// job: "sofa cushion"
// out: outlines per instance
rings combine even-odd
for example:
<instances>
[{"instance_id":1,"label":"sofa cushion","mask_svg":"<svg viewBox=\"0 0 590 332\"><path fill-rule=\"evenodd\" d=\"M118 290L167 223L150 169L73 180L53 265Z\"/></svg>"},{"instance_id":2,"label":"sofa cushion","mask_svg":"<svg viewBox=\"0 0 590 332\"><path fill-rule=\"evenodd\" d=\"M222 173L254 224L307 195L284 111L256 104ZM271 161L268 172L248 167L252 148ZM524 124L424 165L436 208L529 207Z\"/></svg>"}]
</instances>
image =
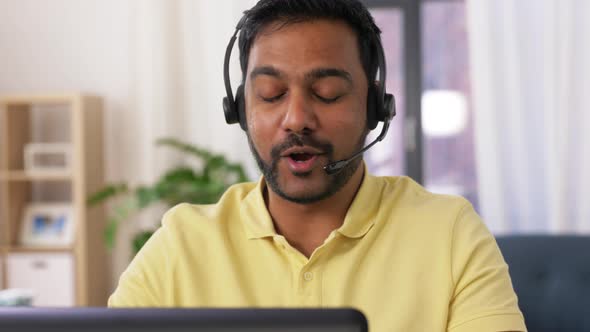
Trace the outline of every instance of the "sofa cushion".
<instances>
[{"instance_id":1,"label":"sofa cushion","mask_svg":"<svg viewBox=\"0 0 590 332\"><path fill-rule=\"evenodd\" d=\"M523 313L527 327L531 332L554 331L590 331L590 237L584 236L562 235L557 236L543 235L517 235L511 236L497 237L497 242L508 265L513 285L519 299L519 306Z\"/></svg>"}]
</instances>

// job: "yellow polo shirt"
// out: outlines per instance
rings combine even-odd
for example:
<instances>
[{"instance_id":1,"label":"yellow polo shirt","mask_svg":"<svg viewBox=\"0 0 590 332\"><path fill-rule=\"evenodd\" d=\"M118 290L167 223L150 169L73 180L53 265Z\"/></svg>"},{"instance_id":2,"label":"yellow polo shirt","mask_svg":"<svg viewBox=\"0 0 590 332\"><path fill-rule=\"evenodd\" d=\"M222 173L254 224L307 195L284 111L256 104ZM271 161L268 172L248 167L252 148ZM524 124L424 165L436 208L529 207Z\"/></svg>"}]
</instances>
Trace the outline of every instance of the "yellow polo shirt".
<instances>
[{"instance_id":1,"label":"yellow polo shirt","mask_svg":"<svg viewBox=\"0 0 590 332\"><path fill-rule=\"evenodd\" d=\"M518 306L506 265L493 237L468 202L461 198L429 193L408 177L376 177L366 174L342 226L333 232L309 259L293 248L274 228L262 196L264 181L234 185L215 205L198 205L182 204L171 209L164 217L162 226L141 250L121 277L118 287L109 300L109 306L120 307L354 307L366 314L371 332L408 331L479 331L526 331L524 320Z\"/></svg>"}]
</instances>

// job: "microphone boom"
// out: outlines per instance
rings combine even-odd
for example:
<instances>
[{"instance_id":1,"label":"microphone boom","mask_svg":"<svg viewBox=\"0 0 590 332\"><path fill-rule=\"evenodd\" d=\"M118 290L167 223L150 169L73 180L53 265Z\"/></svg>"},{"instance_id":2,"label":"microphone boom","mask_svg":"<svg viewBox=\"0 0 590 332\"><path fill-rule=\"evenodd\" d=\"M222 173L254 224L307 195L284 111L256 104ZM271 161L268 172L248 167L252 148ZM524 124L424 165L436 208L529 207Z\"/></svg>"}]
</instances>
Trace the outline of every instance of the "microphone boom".
<instances>
[{"instance_id":1,"label":"microphone boom","mask_svg":"<svg viewBox=\"0 0 590 332\"><path fill-rule=\"evenodd\" d=\"M334 175L338 173L348 165L352 161L360 156L366 151L373 146L378 142L382 141L386 135L389 128L390 119L385 119L381 132L377 138L372 142L368 145L350 157L349 158L330 163L323 167L324 171L329 175Z\"/></svg>"}]
</instances>

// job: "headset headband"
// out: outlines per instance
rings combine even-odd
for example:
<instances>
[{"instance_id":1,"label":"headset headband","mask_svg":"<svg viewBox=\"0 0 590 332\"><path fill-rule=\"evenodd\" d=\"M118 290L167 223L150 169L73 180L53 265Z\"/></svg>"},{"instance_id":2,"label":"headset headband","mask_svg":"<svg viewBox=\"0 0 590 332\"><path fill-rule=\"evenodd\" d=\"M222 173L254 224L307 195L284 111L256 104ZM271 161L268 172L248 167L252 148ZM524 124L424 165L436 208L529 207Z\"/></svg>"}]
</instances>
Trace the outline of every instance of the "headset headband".
<instances>
[{"instance_id":1,"label":"headset headband","mask_svg":"<svg viewBox=\"0 0 590 332\"><path fill-rule=\"evenodd\" d=\"M379 34L374 33L374 44L376 53L378 68L378 80L376 90L376 96L377 100L374 104L375 109L368 109L367 112L374 112L373 117L378 121L383 121L385 129L379 136L379 141L385 137L390 120L395 116L395 103L393 95L386 93L386 65L384 53ZM227 46L224 59L224 83L226 91L226 96L223 100L223 106L227 124L231 124L239 122L245 131L245 120L240 117L246 116L240 113L240 108L244 107L243 102L235 99L232 91L229 73L229 64L234 44L237 38L238 33L242 28L248 18L246 13L240 20L236 26L235 30ZM368 84L373 84L369 80ZM243 103L238 106L238 102Z\"/></svg>"}]
</instances>

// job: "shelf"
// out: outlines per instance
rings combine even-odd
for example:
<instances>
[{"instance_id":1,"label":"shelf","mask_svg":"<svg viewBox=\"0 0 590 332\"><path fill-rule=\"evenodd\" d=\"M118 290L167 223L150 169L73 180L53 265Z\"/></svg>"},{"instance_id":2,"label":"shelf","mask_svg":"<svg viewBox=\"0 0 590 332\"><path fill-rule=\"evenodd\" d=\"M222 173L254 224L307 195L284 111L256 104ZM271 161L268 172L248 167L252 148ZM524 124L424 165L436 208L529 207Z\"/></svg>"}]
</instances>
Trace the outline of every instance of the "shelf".
<instances>
[{"instance_id":1,"label":"shelf","mask_svg":"<svg viewBox=\"0 0 590 332\"><path fill-rule=\"evenodd\" d=\"M71 101L84 97L79 94L57 94L53 95L47 94L49 95L31 95L9 96L0 98L0 104L11 105L25 105L40 104L44 105L67 104L73 102Z\"/></svg>"},{"instance_id":2,"label":"shelf","mask_svg":"<svg viewBox=\"0 0 590 332\"><path fill-rule=\"evenodd\" d=\"M0 173L0 181L69 181L73 180L72 172L36 172L34 173L22 171L4 171Z\"/></svg>"},{"instance_id":3,"label":"shelf","mask_svg":"<svg viewBox=\"0 0 590 332\"><path fill-rule=\"evenodd\" d=\"M90 208L85 204L87 193L95 192L104 186L103 144L103 102L101 97L76 92L54 94L44 94L0 96L0 196L0 250L2 269L1 274L15 276L0 278L0 289L9 288L18 281L26 281L27 287L35 290L40 297L53 298L54 290L68 287L73 291L72 306L106 306L109 293L108 255L102 237L107 221L103 206ZM24 245L19 239L27 204L48 202L70 202L73 212L72 219L76 225L71 243L41 246ZM51 143L63 142L71 144L69 169L45 170L41 168L30 169L25 161L25 149L28 143ZM53 258L68 256L70 268L60 269L59 277L52 277ZM21 263L28 260L41 262L47 260L49 268L37 272L34 265ZM56 287L50 292L40 284L51 278ZM5 256L11 256L22 265L6 263ZM58 259L57 266L64 266Z\"/></svg>"},{"instance_id":4,"label":"shelf","mask_svg":"<svg viewBox=\"0 0 590 332\"><path fill-rule=\"evenodd\" d=\"M69 246L10 246L6 247L6 246L2 249L6 253L32 253L55 252L69 252L73 251L73 247Z\"/></svg>"}]
</instances>

